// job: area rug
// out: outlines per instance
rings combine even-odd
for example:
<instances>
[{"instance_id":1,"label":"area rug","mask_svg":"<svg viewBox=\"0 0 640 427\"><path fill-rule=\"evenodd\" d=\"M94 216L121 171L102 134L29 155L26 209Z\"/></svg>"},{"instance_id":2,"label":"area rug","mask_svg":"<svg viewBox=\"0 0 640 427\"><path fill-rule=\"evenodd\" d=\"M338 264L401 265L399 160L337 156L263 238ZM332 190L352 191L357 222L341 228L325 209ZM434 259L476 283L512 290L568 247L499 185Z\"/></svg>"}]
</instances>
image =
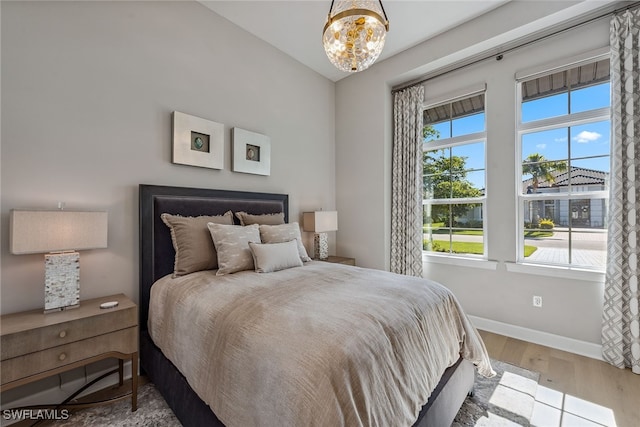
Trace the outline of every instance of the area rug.
<instances>
[{"instance_id":1,"label":"area rug","mask_svg":"<svg viewBox=\"0 0 640 427\"><path fill-rule=\"evenodd\" d=\"M138 388L138 410L131 413L131 403L129 399L122 400L110 405L93 407L75 412L64 422L56 422L55 426L72 427L100 427L104 426L115 427L181 427L181 424L153 384L147 383Z\"/></svg>"},{"instance_id":2,"label":"area rug","mask_svg":"<svg viewBox=\"0 0 640 427\"><path fill-rule=\"evenodd\" d=\"M452 427L481 426L529 426L534 404L539 374L499 361L492 361L492 365L497 374L494 378L486 378L476 375L473 396L467 397L454 422ZM180 423L152 383L148 383L139 388L138 411L131 413L129 400L124 400L108 406L101 406L74 412L69 419L55 425L66 427L78 426L149 427L181 427Z\"/></svg>"}]
</instances>

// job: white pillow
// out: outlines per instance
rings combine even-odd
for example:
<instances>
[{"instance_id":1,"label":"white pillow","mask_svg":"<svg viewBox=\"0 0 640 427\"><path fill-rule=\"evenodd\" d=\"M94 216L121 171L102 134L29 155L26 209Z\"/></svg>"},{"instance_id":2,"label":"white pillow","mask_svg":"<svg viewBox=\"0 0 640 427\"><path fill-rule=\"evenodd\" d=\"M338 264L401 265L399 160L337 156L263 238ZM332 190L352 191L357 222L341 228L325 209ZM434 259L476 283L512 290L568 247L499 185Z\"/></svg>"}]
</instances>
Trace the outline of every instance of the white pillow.
<instances>
[{"instance_id":1,"label":"white pillow","mask_svg":"<svg viewBox=\"0 0 640 427\"><path fill-rule=\"evenodd\" d=\"M217 252L218 258L218 268L216 275L223 275L245 270L250 270L254 269L253 257L249 248L249 242L260 243L259 226L256 224L247 226L231 225L225 225L212 223L208 223L207 225Z\"/></svg>"},{"instance_id":2,"label":"white pillow","mask_svg":"<svg viewBox=\"0 0 640 427\"><path fill-rule=\"evenodd\" d=\"M248 245L252 253L256 272L263 273L268 273L290 268L304 266L299 255L296 240L291 241L280 243L270 243L262 244L250 242Z\"/></svg>"},{"instance_id":3,"label":"white pillow","mask_svg":"<svg viewBox=\"0 0 640 427\"><path fill-rule=\"evenodd\" d=\"M280 243L295 240L297 241L297 246L300 258L304 262L311 261L302 242L299 224L296 222L278 225L260 225L260 235L262 243Z\"/></svg>"}]
</instances>

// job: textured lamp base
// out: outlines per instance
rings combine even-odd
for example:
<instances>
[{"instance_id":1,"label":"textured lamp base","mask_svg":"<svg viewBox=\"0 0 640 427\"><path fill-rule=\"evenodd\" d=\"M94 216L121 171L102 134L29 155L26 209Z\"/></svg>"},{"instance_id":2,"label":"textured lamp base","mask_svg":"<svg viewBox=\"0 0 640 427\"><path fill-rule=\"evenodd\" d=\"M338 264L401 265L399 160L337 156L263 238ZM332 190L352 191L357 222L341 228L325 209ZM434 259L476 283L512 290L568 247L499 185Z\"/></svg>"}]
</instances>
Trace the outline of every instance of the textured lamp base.
<instances>
[{"instance_id":1,"label":"textured lamp base","mask_svg":"<svg viewBox=\"0 0 640 427\"><path fill-rule=\"evenodd\" d=\"M45 313L55 312L79 307L79 252L63 252L65 253L45 254Z\"/></svg>"},{"instance_id":2,"label":"textured lamp base","mask_svg":"<svg viewBox=\"0 0 640 427\"><path fill-rule=\"evenodd\" d=\"M328 249L328 237L327 233L315 233L314 238L314 253L316 258L323 260L329 258Z\"/></svg>"}]
</instances>

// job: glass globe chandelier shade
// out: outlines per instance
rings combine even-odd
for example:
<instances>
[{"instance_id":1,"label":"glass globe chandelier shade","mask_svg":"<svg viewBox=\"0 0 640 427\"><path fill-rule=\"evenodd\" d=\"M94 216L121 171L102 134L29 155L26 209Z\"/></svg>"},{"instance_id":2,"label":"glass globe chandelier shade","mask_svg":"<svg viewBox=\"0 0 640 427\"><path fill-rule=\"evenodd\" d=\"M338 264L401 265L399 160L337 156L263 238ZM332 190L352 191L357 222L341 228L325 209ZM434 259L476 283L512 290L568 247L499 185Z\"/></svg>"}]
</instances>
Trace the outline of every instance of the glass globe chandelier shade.
<instances>
[{"instance_id":1,"label":"glass globe chandelier shade","mask_svg":"<svg viewBox=\"0 0 640 427\"><path fill-rule=\"evenodd\" d=\"M323 33L323 43L326 54L334 66L345 72L356 72L365 70L376 61L384 47L386 34L389 28L389 24L381 1L359 0L332 0L328 17Z\"/></svg>"}]
</instances>

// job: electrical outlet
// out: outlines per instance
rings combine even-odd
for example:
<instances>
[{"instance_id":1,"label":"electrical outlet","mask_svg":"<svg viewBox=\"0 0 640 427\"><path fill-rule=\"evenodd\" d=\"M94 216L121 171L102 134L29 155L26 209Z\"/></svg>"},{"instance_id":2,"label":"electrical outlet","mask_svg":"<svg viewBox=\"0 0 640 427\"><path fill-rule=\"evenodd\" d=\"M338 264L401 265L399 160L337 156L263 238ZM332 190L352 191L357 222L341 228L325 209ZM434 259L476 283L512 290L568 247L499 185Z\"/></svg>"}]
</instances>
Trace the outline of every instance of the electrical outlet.
<instances>
[{"instance_id":1,"label":"electrical outlet","mask_svg":"<svg viewBox=\"0 0 640 427\"><path fill-rule=\"evenodd\" d=\"M542 297L540 296L535 296L534 294L533 299L533 306L536 307L542 307Z\"/></svg>"}]
</instances>

